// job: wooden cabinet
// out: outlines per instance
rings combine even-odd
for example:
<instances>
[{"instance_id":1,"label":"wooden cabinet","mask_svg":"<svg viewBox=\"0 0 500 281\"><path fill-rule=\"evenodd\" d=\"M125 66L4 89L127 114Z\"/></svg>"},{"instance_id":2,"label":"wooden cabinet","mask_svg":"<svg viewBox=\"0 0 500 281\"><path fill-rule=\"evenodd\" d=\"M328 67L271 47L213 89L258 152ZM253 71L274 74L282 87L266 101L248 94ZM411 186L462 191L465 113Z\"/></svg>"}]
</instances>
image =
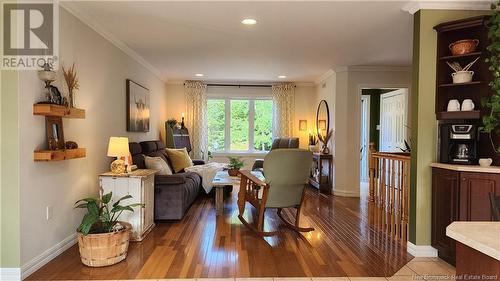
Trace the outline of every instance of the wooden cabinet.
<instances>
[{"instance_id":1,"label":"wooden cabinet","mask_svg":"<svg viewBox=\"0 0 500 281\"><path fill-rule=\"evenodd\" d=\"M458 171L439 168L433 168L432 173L432 246L438 250L439 257L455 265L455 241L446 236L446 227L454 221L490 221L492 218L488 194L493 191L496 195L500 195L500 174Z\"/></svg>"},{"instance_id":2,"label":"wooden cabinet","mask_svg":"<svg viewBox=\"0 0 500 281\"><path fill-rule=\"evenodd\" d=\"M453 240L446 236L446 227L454 221L458 220L459 181L459 173L455 171L433 168L432 179L432 246L438 250L440 257L449 262L454 264L455 250L455 245Z\"/></svg>"},{"instance_id":3,"label":"wooden cabinet","mask_svg":"<svg viewBox=\"0 0 500 281\"><path fill-rule=\"evenodd\" d=\"M321 192L327 194L331 194L333 185L332 182L333 157L331 154L313 153L313 166L310 171L309 184L317 189Z\"/></svg>"},{"instance_id":4,"label":"wooden cabinet","mask_svg":"<svg viewBox=\"0 0 500 281\"><path fill-rule=\"evenodd\" d=\"M112 202L126 195L131 195L133 198L122 201L124 204L141 203L145 205L143 208L136 207L134 212L124 212L120 215L119 220L128 222L133 226L131 240L136 241L141 241L147 235L154 225L154 177L156 170L139 169L128 174L122 175L117 175L110 173L105 173L100 175L100 185L103 195L113 191Z\"/></svg>"},{"instance_id":5,"label":"wooden cabinet","mask_svg":"<svg viewBox=\"0 0 500 281\"><path fill-rule=\"evenodd\" d=\"M475 173L469 172L460 172L460 205L459 220L464 221L491 221L492 216L489 198L489 193L500 194L500 174Z\"/></svg>"}]
</instances>

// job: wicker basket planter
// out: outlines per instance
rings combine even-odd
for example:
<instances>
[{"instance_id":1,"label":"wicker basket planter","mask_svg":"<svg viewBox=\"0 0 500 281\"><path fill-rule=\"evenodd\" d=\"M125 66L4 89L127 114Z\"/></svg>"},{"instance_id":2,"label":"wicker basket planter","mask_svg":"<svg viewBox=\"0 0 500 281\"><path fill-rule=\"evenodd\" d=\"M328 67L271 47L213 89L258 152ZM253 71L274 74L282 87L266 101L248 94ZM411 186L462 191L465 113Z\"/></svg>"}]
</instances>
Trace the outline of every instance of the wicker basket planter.
<instances>
[{"instance_id":1,"label":"wicker basket planter","mask_svg":"<svg viewBox=\"0 0 500 281\"><path fill-rule=\"evenodd\" d=\"M79 250L82 263L91 267L100 267L113 265L125 259L126 258L129 244L130 233L132 226L128 223L124 222L120 222L120 224L124 225L125 229L116 232L84 235L79 232L77 233Z\"/></svg>"}]
</instances>

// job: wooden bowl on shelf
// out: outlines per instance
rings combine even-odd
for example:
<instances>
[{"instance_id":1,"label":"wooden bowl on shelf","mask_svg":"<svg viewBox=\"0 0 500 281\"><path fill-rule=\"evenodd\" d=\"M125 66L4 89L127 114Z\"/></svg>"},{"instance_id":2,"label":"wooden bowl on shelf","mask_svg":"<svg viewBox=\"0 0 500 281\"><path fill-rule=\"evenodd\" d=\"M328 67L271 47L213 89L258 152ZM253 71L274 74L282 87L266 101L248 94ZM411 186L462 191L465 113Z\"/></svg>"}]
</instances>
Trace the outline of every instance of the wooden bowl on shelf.
<instances>
[{"instance_id":1,"label":"wooden bowl on shelf","mask_svg":"<svg viewBox=\"0 0 500 281\"><path fill-rule=\"evenodd\" d=\"M479 43L479 39L466 39L464 40L460 40L450 44L449 47L450 50L452 55L463 55L471 53L475 51Z\"/></svg>"}]
</instances>

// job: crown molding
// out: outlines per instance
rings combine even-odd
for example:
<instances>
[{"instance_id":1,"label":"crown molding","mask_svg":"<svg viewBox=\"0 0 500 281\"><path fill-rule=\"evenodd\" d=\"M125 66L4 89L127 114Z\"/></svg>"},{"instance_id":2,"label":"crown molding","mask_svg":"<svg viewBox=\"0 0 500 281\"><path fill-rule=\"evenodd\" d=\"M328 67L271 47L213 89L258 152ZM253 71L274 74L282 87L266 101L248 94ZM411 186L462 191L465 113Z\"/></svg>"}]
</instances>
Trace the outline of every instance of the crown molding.
<instances>
[{"instance_id":1,"label":"crown molding","mask_svg":"<svg viewBox=\"0 0 500 281\"><path fill-rule=\"evenodd\" d=\"M82 10L71 4L71 1L60 1L59 5L78 19L97 33L110 42L115 46L137 62L138 63L147 69L165 83L167 81L162 75L160 70L155 67L136 52L129 47L126 43L119 39L114 35L98 24L85 14Z\"/></svg>"},{"instance_id":2,"label":"crown molding","mask_svg":"<svg viewBox=\"0 0 500 281\"><path fill-rule=\"evenodd\" d=\"M314 81L314 84L320 84L324 81L330 77L335 74L336 70L335 72L334 69L328 69L328 70Z\"/></svg>"},{"instance_id":3,"label":"crown molding","mask_svg":"<svg viewBox=\"0 0 500 281\"><path fill-rule=\"evenodd\" d=\"M297 82L294 84L298 87L314 87L316 84L313 82Z\"/></svg>"},{"instance_id":4,"label":"crown molding","mask_svg":"<svg viewBox=\"0 0 500 281\"><path fill-rule=\"evenodd\" d=\"M231 81L221 80L223 81L217 80L211 80L207 81L203 81L208 84L214 83L212 84L232 84L239 85L237 84L254 85L268 84L279 83L283 82L285 81L257 81L259 82L253 81ZM286 81L286 82L293 83L298 87L314 87L316 83L312 82L300 82ZM185 80L169 80L164 84L171 86L177 86L184 85Z\"/></svg>"},{"instance_id":5,"label":"crown molding","mask_svg":"<svg viewBox=\"0 0 500 281\"><path fill-rule=\"evenodd\" d=\"M412 67L408 66L349 66L347 68L349 72L353 71L366 72L411 72Z\"/></svg>"},{"instance_id":6,"label":"crown molding","mask_svg":"<svg viewBox=\"0 0 500 281\"><path fill-rule=\"evenodd\" d=\"M464 0L460 1L454 0L434 0L414 0L403 6L402 10L409 13L413 15L420 10L424 9L437 10L489 10L491 5L492 1L482 0Z\"/></svg>"}]
</instances>

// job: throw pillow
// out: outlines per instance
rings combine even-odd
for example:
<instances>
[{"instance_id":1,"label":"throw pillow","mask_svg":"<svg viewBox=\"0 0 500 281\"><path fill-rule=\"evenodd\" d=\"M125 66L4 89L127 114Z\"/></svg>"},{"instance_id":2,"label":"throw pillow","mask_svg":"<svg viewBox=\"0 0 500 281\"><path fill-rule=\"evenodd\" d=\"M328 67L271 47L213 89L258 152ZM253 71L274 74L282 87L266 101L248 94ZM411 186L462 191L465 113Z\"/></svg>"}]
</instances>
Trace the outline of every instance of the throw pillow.
<instances>
[{"instance_id":1,"label":"throw pillow","mask_svg":"<svg viewBox=\"0 0 500 281\"><path fill-rule=\"evenodd\" d=\"M170 168L166 162L160 157L154 157L144 156L146 169L150 169L159 170L158 175L172 175L172 172Z\"/></svg>"},{"instance_id":2,"label":"throw pillow","mask_svg":"<svg viewBox=\"0 0 500 281\"><path fill-rule=\"evenodd\" d=\"M167 148L166 151L175 172L177 173L183 170L184 168L193 166L193 163L188 153L186 148L178 149L171 149Z\"/></svg>"}]
</instances>

